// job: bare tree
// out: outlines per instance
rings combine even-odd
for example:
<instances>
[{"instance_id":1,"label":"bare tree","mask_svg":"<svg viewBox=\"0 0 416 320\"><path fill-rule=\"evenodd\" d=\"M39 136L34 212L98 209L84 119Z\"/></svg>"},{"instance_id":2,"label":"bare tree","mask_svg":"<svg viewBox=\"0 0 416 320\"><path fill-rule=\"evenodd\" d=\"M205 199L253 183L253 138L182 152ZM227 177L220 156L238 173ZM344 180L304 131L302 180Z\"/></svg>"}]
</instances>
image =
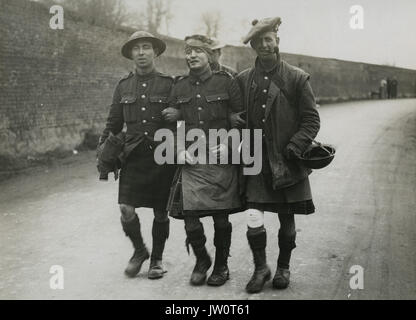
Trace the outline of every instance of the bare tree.
<instances>
[{"instance_id":1,"label":"bare tree","mask_svg":"<svg viewBox=\"0 0 416 320\"><path fill-rule=\"evenodd\" d=\"M169 31L169 24L173 16L171 12L171 4L173 0L141 0L140 4L143 9L139 12L135 12L127 9L124 0L40 0L46 4L60 4L65 8L75 13L77 17L93 25L98 25L113 28L123 25L133 27L137 29L145 29L152 33L159 33L164 26L167 32Z\"/></svg>"},{"instance_id":2,"label":"bare tree","mask_svg":"<svg viewBox=\"0 0 416 320\"><path fill-rule=\"evenodd\" d=\"M205 28L205 34L209 37L218 37L219 30L221 25L221 13L218 11L206 11L208 12L204 12L201 16L201 19L204 24Z\"/></svg>"},{"instance_id":3,"label":"bare tree","mask_svg":"<svg viewBox=\"0 0 416 320\"><path fill-rule=\"evenodd\" d=\"M128 25L137 29L143 29L147 30L152 33L156 34L160 33L162 28L166 28L166 32L169 33L169 24L173 16L171 12L171 2L174 0L142 0L144 10L129 17Z\"/></svg>"},{"instance_id":4,"label":"bare tree","mask_svg":"<svg viewBox=\"0 0 416 320\"><path fill-rule=\"evenodd\" d=\"M147 0L147 13L146 17L147 21L147 28L149 32L154 33L159 33L161 27L164 21L168 28L168 25L172 17L171 13L170 2L169 0Z\"/></svg>"}]
</instances>

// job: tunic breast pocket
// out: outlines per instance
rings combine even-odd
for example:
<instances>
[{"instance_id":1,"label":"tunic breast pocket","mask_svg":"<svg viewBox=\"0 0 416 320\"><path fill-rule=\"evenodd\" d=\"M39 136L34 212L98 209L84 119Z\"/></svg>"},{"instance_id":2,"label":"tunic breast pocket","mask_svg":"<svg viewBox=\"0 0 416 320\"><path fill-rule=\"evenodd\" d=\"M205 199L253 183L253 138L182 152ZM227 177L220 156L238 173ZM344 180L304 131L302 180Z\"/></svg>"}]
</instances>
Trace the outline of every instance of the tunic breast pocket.
<instances>
[{"instance_id":1,"label":"tunic breast pocket","mask_svg":"<svg viewBox=\"0 0 416 320\"><path fill-rule=\"evenodd\" d=\"M207 107L212 118L212 120L218 119L222 120L227 118L228 110L228 105L229 97L228 93L217 93L219 94L208 95L206 96L207 106Z\"/></svg>"},{"instance_id":2,"label":"tunic breast pocket","mask_svg":"<svg viewBox=\"0 0 416 320\"><path fill-rule=\"evenodd\" d=\"M138 98L134 95L130 94L125 94L127 95L122 95L120 102L122 104L123 108L123 112L124 120L126 123L131 122L136 122L138 119L138 107L136 103L137 99Z\"/></svg>"},{"instance_id":3,"label":"tunic breast pocket","mask_svg":"<svg viewBox=\"0 0 416 320\"><path fill-rule=\"evenodd\" d=\"M162 110L166 108L168 105L167 106L168 101L168 97L164 96L158 96L150 96L149 99L150 104L151 108L150 108L152 120L159 121L163 120L162 114Z\"/></svg>"},{"instance_id":4,"label":"tunic breast pocket","mask_svg":"<svg viewBox=\"0 0 416 320\"><path fill-rule=\"evenodd\" d=\"M197 118L197 114L193 108L192 109L191 101L192 97L188 96L181 96L177 98L175 105L181 110L182 115L185 122L194 123L196 122Z\"/></svg>"}]
</instances>

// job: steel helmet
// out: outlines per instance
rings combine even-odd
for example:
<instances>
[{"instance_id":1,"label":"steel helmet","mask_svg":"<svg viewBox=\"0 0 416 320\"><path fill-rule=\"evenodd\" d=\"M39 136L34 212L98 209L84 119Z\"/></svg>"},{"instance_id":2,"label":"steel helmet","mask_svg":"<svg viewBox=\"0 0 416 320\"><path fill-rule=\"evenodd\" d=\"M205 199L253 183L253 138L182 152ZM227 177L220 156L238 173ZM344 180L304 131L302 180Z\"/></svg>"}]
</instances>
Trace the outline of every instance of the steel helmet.
<instances>
[{"instance_id":1,"label":"steel helmet","mask_svg":"<svg viewBox=\"0 0 416 320\"><path fill-rule=\"evenodd\" d=\"M327 144L323 144L314 140L313 142L305 151L301 156L300 159L301 162L305 167L313 169L319 169L323 168L327 166L331 163L334 158L336 150L333 146Z\"/></svg>"},{"instance_id":2,"label":"steel helmet","mask_svg":"<svg viewBox=\"0 0 416 320\"><path fill-rule=\"evenodd\" d=\"M123 56L129 59L133 59L131 57L131 48L135 41L140 40L146 40L151 42L156 52L156 56L160 55L165 51L166 47L166 43L162 40L154 36L150 33L145 31L135 31L124 44L122 47L121 52Z\"/></svg>"}]
</instances>

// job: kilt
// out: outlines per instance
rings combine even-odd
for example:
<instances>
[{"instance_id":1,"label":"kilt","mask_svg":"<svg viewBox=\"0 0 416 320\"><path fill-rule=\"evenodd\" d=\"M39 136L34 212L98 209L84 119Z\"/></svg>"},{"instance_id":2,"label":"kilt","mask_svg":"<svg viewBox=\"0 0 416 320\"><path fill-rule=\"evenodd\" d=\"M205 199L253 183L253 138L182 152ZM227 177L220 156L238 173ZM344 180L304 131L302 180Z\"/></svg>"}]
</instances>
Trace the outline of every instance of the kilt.
<instances>
[{"instance_id":1,"label":"kilt","mask_svg":"<svg viewBox=\"0 0 416 320\"><path fill-rule=\"evenodd\" d=\"M298 214L307 215L315 212L315 207L312 198L311 190L308 177L292 186L275 190L272 186L272 174L266 152L263 155L262 171L257 175L247 177L246 182L246 208L258 209L259 210L277 213L292 214Z\"/></svg>"},{"instance_id":2,"label":"kilt","mask_svg":"<svg viewBox=\"0 0 416 320\"><path fill-rule=\"evenodd\" d=\"M154 160L153 152L146 140L137 146L127 157L121 168L120 176L118 200L118 204L126 204L136 208L141 207L155 208L165 210L174 173L176 169L176 165L158 165Z\"/></svg>"},{"instance_id":3,"label":"kilt","mask_svg":"<svg viewBox=\"0 0 416 320\"><path fill-rule=\"evenodd\" d=\"M258 210L282 214L297 214L306 215L311 214L315 212L315 208L312 200L305 200L301 201L292 203L262 203L248 202L246 206L247 209L256 209Z\"/></svg>"}]
</instances>

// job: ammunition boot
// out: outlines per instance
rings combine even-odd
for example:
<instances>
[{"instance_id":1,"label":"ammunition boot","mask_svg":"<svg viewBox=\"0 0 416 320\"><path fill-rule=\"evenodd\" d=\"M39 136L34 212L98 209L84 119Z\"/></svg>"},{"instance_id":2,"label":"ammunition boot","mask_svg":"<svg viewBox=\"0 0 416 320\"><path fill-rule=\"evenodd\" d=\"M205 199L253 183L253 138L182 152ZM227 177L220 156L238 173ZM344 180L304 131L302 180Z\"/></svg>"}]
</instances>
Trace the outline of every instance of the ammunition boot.
<instances>
[{"instance_id":1,"label":"ammunition boot","mask_svg":"<svg viewBox=\"0 0 416 320\"><path fill-rule=\"evenodd\" d=\"M278 289L285 289L288 287L290 280L290 273L289 269L285 269L283 268L277 267L275 275L272 282L273 286L273 288Z\"/></svg>"},{"instance_id":2,"label":"ammunition boot","mask_svg":"<svg viewBox=\"0 0 416 320\"><path fill-rule=\"evenodd\" d=\"M263 228L259 233L252 234L247 230L247 237L250 247L252 251L255 268L254 272L251 278L246 286L246 291L249 293L256 293L260 292L263 288L265 283L271 278L271 271L269 267L266 262L266 229Z\"/></svg>"},{"instance_id":3,"label":"ammunition boot","mask_svg":"<svg viewBox=\"0 0 416 320\"><path fill-rule=\"evenodd\" d=\"M186 231L187 235L187 241L191 246L196 257L196 263L192 272L190 282L193 285L198 286L204 284L207 276L207 272L211 265L212 264L211 259L207 251L205 246L206 238L204 234L204 229L201 223L200 226L197 230Z\"/></svg>"},{"instance_id":4,"label":"ammunition boot","mask_svg":"<svg viewBox=\"0 0 416 320\"><path fill-rule=\"evenodd\" d=\"M134 250L133 256L131 257L125 270L125 274L129 277L135 277L140 271L142 265L145 260L149 259L149 253L147 249L144 244L140 228L140 222L136 214L133 220L126 222L121 219L121 223L126 236L128 236L133 244Z\"/></svg>"},{"instance_id":5,"label":"ammunition boot","mask_svg":"<svg viewBox=\"0 0 416 320\"><path fill-rule=\"evenodd\" d=\"M228 258L231 242L232 224L230 223L224 228L215 228L214 240L214 244L216 248L215 260L213 272L207 280L207 284L213 286L220 286L224 284L229 278Z\"/></svg>"},{"instance_id":6,"label":"ammunition boot","mask_svg":"<svg viewBox=\"0 0 416 320\"><path fill-rule=\"evenodd\" d=\"M166 272L163 267L162 263L162 259L163 253L165 247L165 243L169 236L169 225L170 221L168 220L164 222L159 222L153 219L152 233L153 243L152 248L151 259L148 274L148 279L157 279L162 278L165 272Z\"/></svg>"}]
</instances>

